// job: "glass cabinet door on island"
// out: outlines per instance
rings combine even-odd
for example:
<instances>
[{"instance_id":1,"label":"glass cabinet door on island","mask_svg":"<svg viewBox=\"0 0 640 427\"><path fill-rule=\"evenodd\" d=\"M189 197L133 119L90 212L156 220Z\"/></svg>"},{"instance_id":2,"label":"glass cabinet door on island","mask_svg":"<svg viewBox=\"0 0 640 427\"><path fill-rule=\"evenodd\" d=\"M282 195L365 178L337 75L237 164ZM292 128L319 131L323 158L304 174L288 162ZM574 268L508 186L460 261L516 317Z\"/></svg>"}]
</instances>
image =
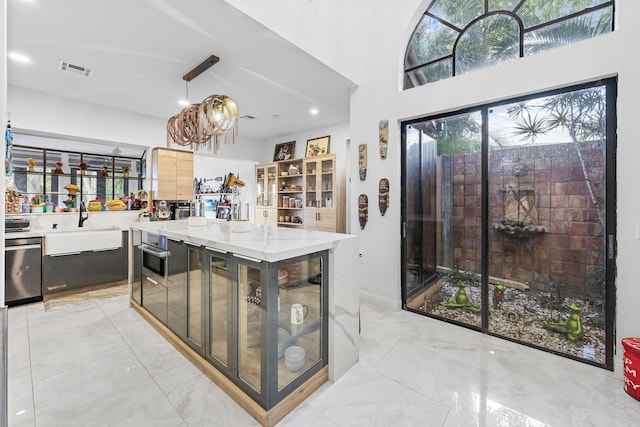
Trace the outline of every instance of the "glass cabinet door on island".
<instances>
[{"instance_id":1,"label":"glass cabinet door on island","mask_svg":"<svg viewBox=\"0 0 640 427\"><path fill-rule=\"evenodd\" d=\"M322 327L322 323L327 317L323 310L325 306L325 296L326 286L322 287L326 260L321 256L311 256L284 264L278 270L278 310L277 353L278 391L283 390L308 369L326 359L325 351L327 342L326 329Z\"/></svg>"},{"instance_id":2,"label":"glass cabinet door on island","mask_svg":"<svg viewBox=\"0 0 640 427\"><path fill-rule=\"evenodd\" d=\"M158 291L143 280L141 294L142 306L153 315L212 366L223 374L241 390L266 410L270 409L324 368L328 362L328 250L272 263L169 239L172 261L185 258L187 266L174 262L175 274L171 275L167 287L162 287L162 298L157 297ZM159 310L157 306L160 301L165 302Z\"/></svg>"},{"instance_id":3,"label":"glass cabinet door on island","mask_svg":"<svg viewBox=\"0 0 640 427\"><path fill-rule=\"evenodd\" d=\"M228 368L228 343L232 337L232 328L228 325L232 325L229 308L232 304L231 298L232 282L229 275L228 258L220 254L212 253L208 253L210 274L209 297L209 341L207 353L207 358L222 369Z\"/></svg>"},{"instance_id":4,"label":"glass cabinet door on island","mask_svg":"<svg viewBox=\"0 0 640 427\"><path fill-rule=\"evenodd\" d=\"M206 257L205 253L199 248L189 246L188 255L188 275L187 280L186 295L188 311L185 334L186 342L195 350L202 355L204 355L205 341L206 296L207 278L208 280Z\"/></svg>"},{"instance_id":5,"label":"glass cabinet door on island","mask_svg":"<svg viewBox=\"0 0 640 427\"><path fill-rule=\"evenodd\" d=\"M326 251L273 263L208 251L210 261L208 341L207 359L264 408L269 409L327 365L328 289L326 282L328 271Z\"/></svg>"}]
</instances>

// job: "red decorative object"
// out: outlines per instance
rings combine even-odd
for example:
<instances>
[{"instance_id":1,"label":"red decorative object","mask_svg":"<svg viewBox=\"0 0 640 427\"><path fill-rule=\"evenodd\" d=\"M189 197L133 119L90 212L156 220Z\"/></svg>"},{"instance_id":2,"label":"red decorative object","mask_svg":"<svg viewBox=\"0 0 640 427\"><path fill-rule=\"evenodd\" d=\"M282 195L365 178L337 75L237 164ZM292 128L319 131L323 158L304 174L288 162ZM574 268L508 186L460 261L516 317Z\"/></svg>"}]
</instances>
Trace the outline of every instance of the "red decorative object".
<instances>
[{"instance_id":1,"label":"red decorative object","mask_svg":"<svg viewBox=\"0 0 640 427\"><path fill-rule=\"evenodd\" d=\"M640 402L640 338L626 338L622 340L624 351L623 359L624 361L624 391Z\"/></svg>"}]
</instances>

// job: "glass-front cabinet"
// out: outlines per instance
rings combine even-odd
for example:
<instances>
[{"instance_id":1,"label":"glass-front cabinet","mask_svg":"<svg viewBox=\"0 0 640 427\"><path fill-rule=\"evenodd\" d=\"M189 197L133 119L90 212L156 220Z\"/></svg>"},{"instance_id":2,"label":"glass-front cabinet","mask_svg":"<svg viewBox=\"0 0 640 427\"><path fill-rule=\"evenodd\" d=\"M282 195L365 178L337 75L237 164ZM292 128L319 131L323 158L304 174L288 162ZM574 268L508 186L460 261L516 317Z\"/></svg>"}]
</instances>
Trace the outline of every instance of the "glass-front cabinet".
<instances>
[{"instance_id":1,"label":"glass-front cabinet","mask_svg":"<svg viewBox=\"0 0 640 427\"><path fill-rule=\"evenodd\" d=\"M256 182L256 203L255 222L258 224L271 225L275 226L277 222L277 165L273 162L272 164L258 165L255 170Z\"/></svg>"},{"instance_id":2,"label":"glass-front cabinet","mask_svg":"<svg viewBox=\"0 0 640 427\"><path fill-rule=\"evenodd\" d=\"M304 165L305 185L304 218L305 228L323 231L336 232L336 198L334 193L336 188L335 172L335 155L331 154L317 158L304 158Z\"/></svg>"},{"instance_id":3,"label":"glass-front cabinet","mask_svg":"<svg viewBox=\"0 0 640 427\"><path fill-rule=\"evenodd\" d=\"M303 209L304 205L303 194L303 159L296 159L292 160L279 162L278 177L278 226L298 228L303 227Z\"/></svg>"},{"instance_id":4,"label":"glass-front cabinet","mask_svg":"<svg viewBox=\"0 0 640 427\"><path fill-rule=\"evenodd\" d=\"M178 293L169 292L169 320L178 317L182 320L177 327L172 324L166 325L183 341L267 411L326 366L328 358L328 252L324 251L276 262L266 262L208 248L182 243L183 250L173 249L172 254L188 253L188 265L185 269L184 284L172 283Z\"/></svg>"}]
</instances>

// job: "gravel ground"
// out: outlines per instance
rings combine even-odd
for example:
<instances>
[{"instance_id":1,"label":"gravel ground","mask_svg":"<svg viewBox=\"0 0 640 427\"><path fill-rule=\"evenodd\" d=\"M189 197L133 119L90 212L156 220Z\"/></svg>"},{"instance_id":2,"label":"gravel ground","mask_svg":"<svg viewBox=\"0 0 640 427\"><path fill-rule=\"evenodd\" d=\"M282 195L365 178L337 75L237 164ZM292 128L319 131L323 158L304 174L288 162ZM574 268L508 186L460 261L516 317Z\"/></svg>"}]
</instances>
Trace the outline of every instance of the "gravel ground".
<instances>
[{"instance_id":1,"label":"gravel ground","mask_svg":"<svg viewBox=\"0 0 640 427\"><path fill-rule=\"evenodd\" d=\"M548 308L549 293L534 290L525 292L515 289L507 288L504 299L499 309L490 309L489 330L493 333L520 341L604 364L605 360L605 341L604 316L601 307L591 308L586 312L584 300L565 298L560 309ZM456 295L458 287L444 282L441 289L426 302L427 311L422 304L419 309L431 314L471 325L481 327L481 315L464 308L449 308L445 304ZM583 307L582 317L584 333L583 339L572 344L563 334L543 328L549 320L556 322L566 322L570 313L569 307L573 302ZM472 285L464 289L471 300L479 307L481 299L480 287ZM493 291L492 285L489 292Z\"/></svg>"}]
</instances>

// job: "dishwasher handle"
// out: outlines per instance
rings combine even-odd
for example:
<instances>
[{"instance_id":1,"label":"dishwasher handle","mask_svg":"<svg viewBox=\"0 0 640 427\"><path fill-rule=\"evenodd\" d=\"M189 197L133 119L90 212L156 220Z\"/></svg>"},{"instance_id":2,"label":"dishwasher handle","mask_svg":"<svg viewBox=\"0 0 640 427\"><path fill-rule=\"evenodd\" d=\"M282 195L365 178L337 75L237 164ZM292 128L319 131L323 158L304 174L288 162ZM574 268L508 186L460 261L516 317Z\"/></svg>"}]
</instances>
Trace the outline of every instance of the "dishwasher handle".
<instances>
[{"instance_id":1,"label":"dishwasher handle","mask_svg":"<svg viewBox=\"0 0 640 427\"><path fill-rule=\"evenodd\" d=\"M41 245L39 244L31 244L29 245L9 246L5 246L5 252L16 251L20 250L41 249Z\"/></svg>"}]
</instances>

